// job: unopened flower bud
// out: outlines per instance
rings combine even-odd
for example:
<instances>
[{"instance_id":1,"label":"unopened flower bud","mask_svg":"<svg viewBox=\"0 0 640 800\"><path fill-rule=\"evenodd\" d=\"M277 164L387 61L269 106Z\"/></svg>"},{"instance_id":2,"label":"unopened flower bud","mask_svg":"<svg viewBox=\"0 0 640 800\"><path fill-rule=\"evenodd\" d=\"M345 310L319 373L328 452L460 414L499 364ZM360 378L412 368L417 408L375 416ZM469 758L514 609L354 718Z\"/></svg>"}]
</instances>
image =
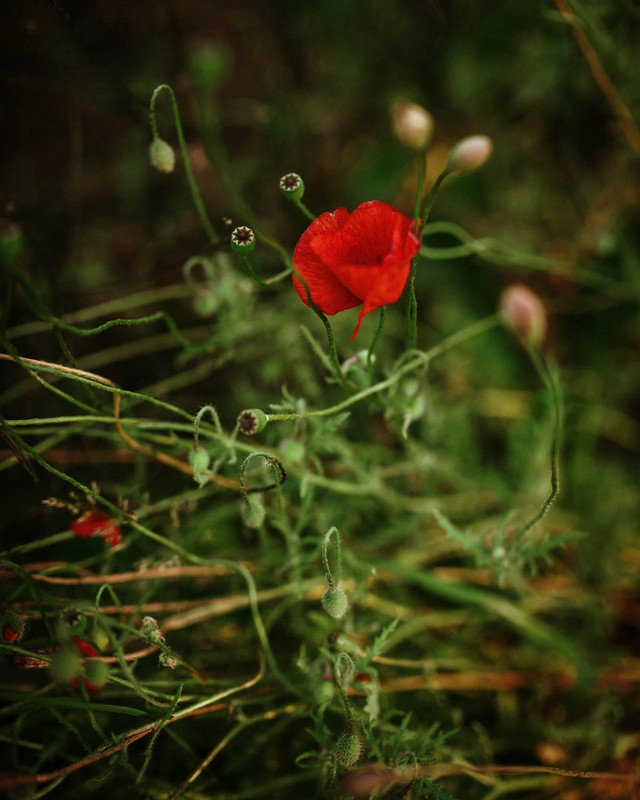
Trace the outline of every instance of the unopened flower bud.
<instances>
[{"instance_id":1,"label":"unopened flower bud","mask_svg":"<svg viewBox=\"0 0 640 800\"><path fill-rule=\"evenodd\" d=\"M242 520L247 527L254 529L260 528L264 521L266 514L264 506L259 496L249 495L247 503L243 503L241 510Z\"/></svg>"},{"instance_id":2,"label":"unopened flower bud","mask_svg":"<svg viewBox=\"0 0 640 800\"><path fill-rule=\"evenodd\" d=\"M533 347L539 347L544 340L547 329L547 320L545 308L539 297L524 284L515 284L508 287L502 292L500 300L500 312L505 325L522 340L524 344Z\"/></svg>"},{"instance_id":3,"label":"unopened flower bud","mask_svg":"<svg viewBox=\"0 0 640 800\"><path fill-rule=\"evenodd\" d=\"M189 53L188 64L192 78L203 88L215 90L225 77L228 71L230 59L228 53L219 46L208 43L197 46Z\"/></svg>"},{"instance_id":4,"label":"unopened flower bud","mask_svg":"<svg viewBox=\"0 0 640 800\"><path fill-rule=\"evenodd\" d=\"M472 171L483 165L489 158L492 152L493 146L492 140L488 137L484 135L475 135L464 139L457 143L452 150L449 157L448 166L449 171L453 173L463 173Z\"/></svg>"},{"instance_id":5,"label":"unopened flower bud","mask_svg":"<svg viewBox=\"0 0 640 800\"><path fill-rule=\"evenodd\" d=\"M159 629L157 621L152 616L145 616L142 620L140 629L141 635L151 643L158 644L164 643L165 639L160 630Z\"/></svg>"},{"instance_id":6,"label":"unopened flower bud","mask_svg":"<svg viewBox=\"0 0 640 800\"><path fill-rule=\"evenodd\" d=\"M268 422L268 416L262 410L254 408L255 409L246 409L241 412L237 419L238 430L245 435L253 435L263 430L266 426Z\"/></svg>"},{"instance_id":7,"label":"unopened flower bud","mask_svg":"<svg viewBox=\"0 0 640 800\"><path fill-rule=\"evenodd\" d=\"M342 619L345 615L348 609L349 604L348 599L344 591L338 587L330 587L325 592L322 599L322 606L328 615L335 619Z\"/></svg>"},{"instance_id":8,"label":"unopened flower bud","mask_svg":"<svg viewBox=\"0 0 640 800\"><path fill-rule=\"evenodd\" d=\"M296 173L292 172L282 176L279 182L279 186L281 191L284 196L291 200L298 200L302 199L305 190L305 186L301 176Z\"/></svg>"},{"instance_id":9,"label":"unopened flower bud","mask_svg":"<svg viewBox=\"0 0 640 800\"><path fill-rule=\"evenodd\" d=\"M191 451L189 455L189 461L194 470L200 470L198 471L206 470L210 464L210 454L203 448L199 447Z\"/></svg>"},{"instance_id":10,"label":"unopened flower bud","mask_svg":"<svg viewBox=\"0 0 640 800\"><path fill-rule=\"evenodd\" d=\"M175 164L175 154L173 148L165 141L159 138L155 138L149 148L149 155L152 166L159 171L165 173L170 173L174 170Z\"/></svg>"},{"instance_id":11,"label":"unopened flower bud","mask_svg":"<svg viewBox=\"0 0 640 800\"><path fill-rule=\"evenodd\" d=\"M104 661L98 660L92 660L84 664L84 674L86 681L96 690L105 685L109 676L109 667Z\"/></svg>"},{"instance_id":12,"label":"unopened flower bud","mask_svg":"<svg viewBox=\"0 0 640 800\"><path fill-rule=\"evenodd\" d=\"M337 761L343 766L348 767L352 766L358 762L362 754L363 746L360 736L354 731L345 731L336 742L335 753Z\"/></svg>"},{"instance_id":13,"label":"unopened flower bud","mask_svg":"<svg viewBox=\"0 0 640 800\"><path fill-rule=\"evenodd\" d=\"M255 246L255 235L252 229L246 226L239 226L232 231L231 238L231 246L234 251L235 252L245 256L251 253Z\"/></svg>"},{"instance_id":14,"label":"unopened flower bud","mask_svg":"<svg viewBox=\"0 0 640 800\"><path fill-rule=\"evenodd\" d=\"M2 638L5 642L12 643L19 642L25 632L25 622L17 613L11 610L7 609L0 616L2 632Z\"/></svg>"},{"instance_id":15,"label":"unopened flower bud","mask_svg":"<svg viewBox=\"0 0 640 800\"><path fill-rule=\"evenodd\" d=\"M421 105L405 102L395 102L391 108L391 116L393 132L397 139L406 147L413 150L420 150L427 147L433 135L434 124L432 116Z\"/></svg>"},{"instance_id":16,"label":"unopened flower bud","mask_svg":"<svg viewBox=\"0 0 640 800\"><path fill-rule=\"evenodd\" d=\"M64 649L54 655L51 664L52 672L56 679L66 682L70 680L79 673L81 666L81 660L79 655L76 651L69 649Z\"/></svg>"}]
</instances>

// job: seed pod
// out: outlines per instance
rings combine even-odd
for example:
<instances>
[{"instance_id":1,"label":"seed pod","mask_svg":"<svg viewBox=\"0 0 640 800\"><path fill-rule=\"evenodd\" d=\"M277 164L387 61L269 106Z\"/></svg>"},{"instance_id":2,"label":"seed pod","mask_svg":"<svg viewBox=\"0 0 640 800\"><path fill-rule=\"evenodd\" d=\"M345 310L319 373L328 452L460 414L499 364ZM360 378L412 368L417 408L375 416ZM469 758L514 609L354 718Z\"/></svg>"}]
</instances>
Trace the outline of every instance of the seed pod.
<instances>
[{"instance_id":1,"label":"seed pod","mask_svg":"<svg viewBox=\"0 0 640 800\"><path fill-rule=\"evenodd\" d=\"M266 426L268 422L268 416L260 409L244 409L239 415L237 419L238 430L245 435L253 435L263 430Z\"/></svg>"},{"instance_id":2,"label":"seed pod","mask_svg":"<svg viewBox=\"0 0 640 800\"><path fill-rule=\"evenodd\" d=\"M231 238L231 246L234 251L235 252L242 255L249 255L254 249L256 241L255 235L252 229L246 226L238 226L232 231Z\"/></svg>"},{"instance_id":3,"label":"seed pod","mask_svg":"<svg viewBox=\"0 0 640 800\"><path fill-rule=\"evenodd\" d=\"M338 587L329 587L325 592L322 599L322 605L327 614L335 619L342 619L345 615L348 609L349 604L348 599L344 591Z\"/></svg>"},{"instance_id":4,"label":"seed pod","mask_svg":"<svg viewBox=\"0 0 640 800\"><path fill-rule=\"evenodd\" d=\"M347 730L339 738L336 744L335 753L337 761L344 767L350 767L356 764L362 755L363 745L360 737L354 730Z\"/></svg>"},{"instance_id":5,"label":"seed pod","mask_svg":"<svg viewBox=\"0 0 640 800\"><path fill-rule=\"evenodd\" d=\"M291 172L282 176L279 182L279 186L282 193L287 199L294 200L299 200L303 197L305 189L304 181L302 179L297 173Z\"/></svg>"}]
</instances>

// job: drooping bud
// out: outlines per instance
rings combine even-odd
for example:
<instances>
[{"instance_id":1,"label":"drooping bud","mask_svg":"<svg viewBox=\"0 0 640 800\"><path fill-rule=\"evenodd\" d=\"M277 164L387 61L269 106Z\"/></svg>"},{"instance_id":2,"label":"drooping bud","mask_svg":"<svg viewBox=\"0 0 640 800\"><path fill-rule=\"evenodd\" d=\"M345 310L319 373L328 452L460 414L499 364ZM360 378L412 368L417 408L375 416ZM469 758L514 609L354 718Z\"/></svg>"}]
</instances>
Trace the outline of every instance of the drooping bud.
<instances>
[{"instance_id":1,"label":"drooping bud","mask_svg":"<svg viewBox=\"0 0 640 800\"><path fill-rule=\"evenodd\" d=\"M234 251L235 252L242 255L249 255L254 249L256 240L255 235L252 229L246 226L238 226L232 231L231 238L231 246Z\"/></svg>"},{"instance_id":2,"label":"drooping bud","mask_svg":"<svg viewBox=\"0 0 640 800\"><path fill-rule=\"evenodd\" d=\"M266 426L269 420L268 416L260 409L244 409L239 415L237 419L238 430L245 435L253 435L263 430Z\"/></svg>"},{"instance_id":3,"label":"drooping bud","mask_svg":"<svg viewBox=\"0 0 640 800\"><path fill-rule=\"evenodd\" d=\"M305 188L303 180L299 174L292 172L282 176L279 182L279 186L281 191L284 196L291 200L301 200L304 194Z\"/></svg>"},{"instance_id":4,"label":"drooping bud","mask_svg":"<svg viewBox=\"0 0 640 800\"><path fill-rule=\"evenodd\" d=\"M466 138L457 143L452 150L449 157L448 168L451 173L463 173L472 171L483 165L490 158L493 148L493 144L491 139L484 135L476 135Z\"/></svg>"},{"instance_id":5,"label":"drooping bud","mask_svg":"<svg viewBox=\"0 0 640 800\"><path fill-rule=\"evenodd\" d=\"M544 306L540 298L524 284L514 284L503 291L500 298L500 312L505 325L520 338L524 344L533 347L538 347L543 343L547 329L547 318Z\"/></svg>"},{"instance_id":6,"label":"drooping bud","mask_svg":"<svg viewBox=\"0 0 640 800\"><path fill-rule=\"evenodd\" d=\"M322 606L328 615L335 619L342 619L345 615L348 609L349 603L345 592L338 587L329 587L325 592L322 598Z\"/></svg>"},{"instance_id":7,"label":"drooping bud","mask_svg":"<svg viewBox=\"0 0 640 800\"><path fill-rule=\"evenodd\" d=\"M260 528L264 521L266 514L265 509L260 497L256 495L247 495L247 502L243 502L241 509L242 520L247 527L254 529Z\"/></svg>"},{"instance_id":8,"label":"drooping bud","mask_svg":"<svg viewBox=\"0 0 640 800\"><path fill-rule=\"evenodd\" d=\"M350 767L357 763L362 754L363 746L360 736L354 730L348 730L341 735L336 743L335 750L336 760L343 766Z\"/></svg>"},{"instance_id":9,"label":"drooping bud","mask_svg":"<svg viewBox=\"0 0 640 800\"><path fill-rule=\"evenodd\" d=\"M393 132L397 139L406 147L413 150L421 150L427 147L433 135L434 125L432 116L420 105L413 103L399 101L394 103L391 108L391 116Z\"/></svg>"},{"instance_id":10,"label":"drooping bud","mask_svg":"<svg viewBox=\"0 0 640 800\"><path fill-rule=\"evenodd\" d=\"M172 147L164 140L159 138L155 138L149 148L149 156L151 164L158 171L164 173L170 173L174 170L175 164L175 153Z\"/></svg>"}]
</instances>

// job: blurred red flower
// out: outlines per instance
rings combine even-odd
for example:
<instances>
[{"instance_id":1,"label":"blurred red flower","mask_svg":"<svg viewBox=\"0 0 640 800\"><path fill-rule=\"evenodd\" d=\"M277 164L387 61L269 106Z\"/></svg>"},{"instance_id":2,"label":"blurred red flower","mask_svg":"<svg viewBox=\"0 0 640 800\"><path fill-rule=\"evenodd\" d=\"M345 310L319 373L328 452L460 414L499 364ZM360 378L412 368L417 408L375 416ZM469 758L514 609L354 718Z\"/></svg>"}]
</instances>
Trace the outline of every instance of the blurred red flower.
<instances>
[{"instance_id":1,"label":"blurred red flower","mask_svg":"<svg viewBox=\"0 0 640 800\"><path fill-rule=\"evenodd\" d=\"M100 536L112 547L116 546L121 541L120 528L118 523L105 513L94 511L86 511L71 523L70 530L76 536L82 538L89 538L95 536Z\"/></svg>"},{"instance_id":2,"label":"blurred red flower","mask_svg":"<svg viewBox=\"0 0 640 800\"><path fill-rule=\"evenodd\" d=\"M293 263L295 270L293 278L294 288L305 304L310 305L305 288L298 275L306 281L313 303L325 314L330 315L363 304L352 339L356 336L364 316L374 310L398 300L408 279L412 259L419 251L420 241L413 228L413 222L400 211L381 201L370 201L362 204L350 214L346 208L321 214L303 233L295 249Z\"/></svg>"}]
</instances>

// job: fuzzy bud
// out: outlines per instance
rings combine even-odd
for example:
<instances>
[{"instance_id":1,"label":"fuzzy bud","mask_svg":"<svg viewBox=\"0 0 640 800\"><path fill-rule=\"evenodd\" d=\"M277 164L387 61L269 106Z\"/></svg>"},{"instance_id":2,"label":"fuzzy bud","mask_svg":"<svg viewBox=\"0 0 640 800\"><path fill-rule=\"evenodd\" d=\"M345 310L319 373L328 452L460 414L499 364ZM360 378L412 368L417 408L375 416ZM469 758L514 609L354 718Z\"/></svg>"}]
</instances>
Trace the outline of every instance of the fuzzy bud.
<instances>
[{"instance_id":1,"label":"fuzzy bud","mask_svg":"<svg viewBox=\"0 0 640 800\"><path fill-rule=\"evenodd\" d=\"M493 148L493 144L491 139L484 135L475 135L464 139L457 143L452 150L449 157L448 166L449 171L453 173L465 173L475 170L484 164L490 158Z\"/></svg>"},{"instance_id":2,"label":"fuzzy bud","mask_svg":"<svg viewBox=\"0 0 640 800\"><path fill-rule=\"evenodd\" d=\"M76 651L69 649L64 649L54 655L51 664L52 672L56 679L66 682L72 679L79 673L81 666L81 659L79 655Z\"/></svg>"},{"instance_id":3,"label":"fuzzy bud","mask_svg":"<svg viewBox=\"0 0 640 800\"><path fill-rule=\"evenodd\" d=\"M338 587L330 587L325 592L322 598L322 606L328 615L335 619L342 619L345 615L348 609L349 604L348 599L344 591Z\"/></svg>"},{"instance_id":4,"label":"fuzzy bud","mask_svg":"<svg viewBox=\"0 0 640 800\"><path fill-rule=\"evenodd\" d=\"M279 186L281 191L284 196L291 200L299 200L303 197L305 189L304 181L302 179L297 173L291 172L282 176L279 182Z\"/></svg>"},{"instance_id":5,"label":"fuzzy bud","mask_svg":"<svg viewBox=\"0 0 640 800\"><path fill-rule=\"evenodd\" d=\"M253 435L263 430L266 426L269 420L267 415L261 409L244 409L239 415L237 419L237 423L240 433L247 435Z\"/></svg>"},{"instance_id":6,"label":"fuzzy bud","mask_svg":"<svg viewBox=\"0 0 640 800\"><path fill-rule=\"evenodd\" d=\"M248 502L242 504L241 512L242 520L246 526L253 529L257 529L261 527L265 519L266 513L262 500L257 496L252 495L248 497Z\"/></svg>"},{"instance_id":7,"label":"fuzzy bud","mask_svg":"<svg viewBox=\"0 0 640 800\"><path fill-rule=\"evenodd\" d=\"M174 170L175 164L175 153L172 147L165 141L159 138L155 138L149 148L149 156L151 164L158 171L164 173L170 173Z\"/></svg>"},{"instance_id":8,"label":"fuzzy bud","mask_svg":"<svg viewBox=\"0 0 640 800\"><path fill-rule=\"evenodd\" d=\"M335 750L336 759L343 767L350 767L356 764L362 755L363 745L360 736L353 730L348 730L341 735L336 743Z\"/></svg>"},{"instance_id":9,"label":"fuzzy bud","mask_svg":"<svg viewBox=\"0 0 640 800\"><path fill-rule=\"evenodd\" d=\"M87 662L84 666L84 675L87 683L96 690L105 685L109 676L109 667L104 661L98 660L94 660Z\"/></svg>"},{"instance_id":10,"label":"fuzzy bud","mask_svg":"<svg viewBox=\"0 0 640 800\"><path fill-rule=\"evenodd\" d=\"M234 252L245 256L251 253L254 249L256 240L255 235L252 229L246 226L238 226L232 231L231 238L231 246Z\"/></svg>"},{"instance_id":11,"label":"fuzzy bud","mask_svg":"<svg viewBox=\"0 0 640 800\"><path fill-rule=\"evenodd\" d=\"M142 637L146 639L153 644L159 644L164 643L165 639L163 635L159 629L157 621L152 616L146 616L142 619L140 630Z\"/></svg>"},{"instance_id":12,"label":"fuzzy bud","mask_svg":"<svg viewBox=\"0 0 640 800\"><path fill-rule=\"evenodd\" d=\"M14 643L20 641L25 632L25 622L17 613L11 610L7 609L0 616L0 623L2 630L2 640L9 643Z\"/></svg>"},{"instance_id":13,"label":"fuzzy bud","mask_svg":"<svg viewBox=\"0 0 640 800\"><path fill-rule=\"evenodd\" d=\"M423 107L417 104L398 101L391 106L391 116L393 132L397 139L406 147L413 150L421 150L427 147L431 140L434 128L433 118Z\"/></svg>"},{"instance_id":14,"label":"fuzzy bud","mask_svg":"<svg viewBox=\"0 0 640 800\"><path fill-rule=\"evenodd\" d=\"M539 347L544 340L547 329L547 320L545 308L539 297L524 284L515 284L508 287L502 292L500 300L500 312L505 325L527 346Z\"/></svg>"}]
</instances>

